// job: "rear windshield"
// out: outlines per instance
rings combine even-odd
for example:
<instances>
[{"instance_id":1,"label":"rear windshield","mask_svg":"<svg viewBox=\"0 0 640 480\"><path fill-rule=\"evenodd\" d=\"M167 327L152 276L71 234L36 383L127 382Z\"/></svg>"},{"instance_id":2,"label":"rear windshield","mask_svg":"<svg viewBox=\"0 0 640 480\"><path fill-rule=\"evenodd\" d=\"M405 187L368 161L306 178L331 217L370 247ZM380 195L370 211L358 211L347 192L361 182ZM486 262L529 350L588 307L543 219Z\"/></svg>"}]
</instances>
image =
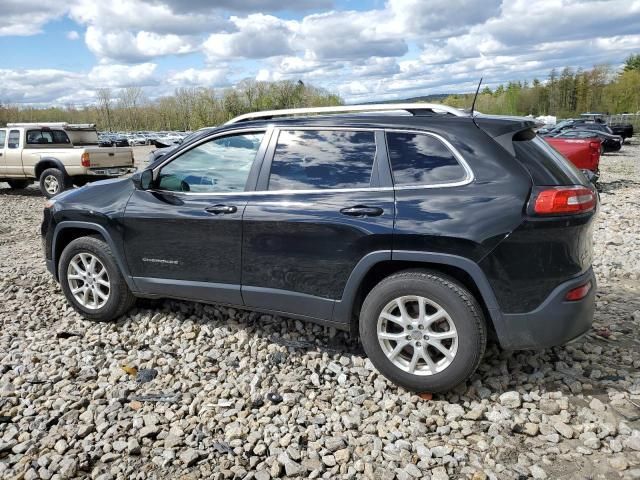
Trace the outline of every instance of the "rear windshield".
<instances>
[{"instance_id":1,"label":"rear windshield","mask_svg":"<svg viewBox=\"0 0 640 480\"><path fill-rule=\"evenodd\" d=\"M70 140L65 132L61 130L27 130L26 143L30 145L41 144L70 144Z\"/></svg>"},{"instance_id":2,"label":"rear windshield","mask_svg":"<svg viewBox=\"0 0 640 480\"><path fill-rule=\"evenodd\" d=\"M582 185L588 183L585 176L572 164L546 142L538 136L528 139L518 139L525 137L518 134L514 136L513 146L517 157L527 168L530 172L535 185Z\"/></svg>"}]
</instances>

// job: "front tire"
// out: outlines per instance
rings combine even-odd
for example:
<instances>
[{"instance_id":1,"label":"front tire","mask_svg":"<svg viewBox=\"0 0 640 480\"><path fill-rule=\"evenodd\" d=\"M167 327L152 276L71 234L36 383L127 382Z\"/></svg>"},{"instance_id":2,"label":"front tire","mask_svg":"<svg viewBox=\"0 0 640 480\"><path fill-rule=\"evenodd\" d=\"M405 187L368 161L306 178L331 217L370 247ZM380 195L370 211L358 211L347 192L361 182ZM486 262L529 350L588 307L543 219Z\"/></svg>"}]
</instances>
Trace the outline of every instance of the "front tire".
<instances>
[{"instance_id":1,"label":"front tire","mask_svg":"<svg viewBox=\"0 0 640 480\"><path fill-rule=\"evenodd\" d=\"M424 271L405 271L388 277L375 286L367 296L361 310L359 325L361 341L370 360L383 375L393 382L411 391L436 393L450 390L467 380L475 371L483 357L486 345L486 327L481 308L471 293L454 279L436 272Z\"/></svg>"},{"instance_id":2,"label":"front tire","mask_svg":"<svg viewBox=\"0 0 640 480\"><path fill-rule=\"evenodd\" d=\"M62 171L56 168L48 168L41 173L39 182L41 191L46 198L51 198L57 195L63 191L71 187L71 182L68 176Z\"/></svg>"},{"instance_id":3,"label":"front tire","mask_svg":"<svg viewBox=\"0 0 640 480\"><path fill-rule=\"evenodd\" d=\"M32 182L30 180L22 179L12 179L7 181L8 184L11 189L24 189L28 187Z\"/></svg>"},{"instance_id":4,"label":"front tire","mask_svg":"<svg viewBox=\"0 0 640 480\"><path fill-rule=\"evenodd\" d=\"M81 237L71 242L64 250L60 259L58 273L61 287L65 296L74 309L88 319L96 321L111 321L117 319L129 310L135 304L135 298L130 291L118 267L114 256L108 244L98 237Z\"/></svg>"}]
</instances>

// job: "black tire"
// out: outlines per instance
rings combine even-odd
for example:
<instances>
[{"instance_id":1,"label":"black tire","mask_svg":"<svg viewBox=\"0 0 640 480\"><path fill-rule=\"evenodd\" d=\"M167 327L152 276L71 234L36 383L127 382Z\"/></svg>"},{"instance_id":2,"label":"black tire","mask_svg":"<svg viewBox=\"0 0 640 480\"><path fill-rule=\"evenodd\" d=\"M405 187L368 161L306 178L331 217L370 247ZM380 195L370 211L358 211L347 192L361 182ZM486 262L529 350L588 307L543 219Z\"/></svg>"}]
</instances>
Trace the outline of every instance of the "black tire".
<instances>
[{"instance_id":1,"label":"black tire","mask_svg":"<svg viewBox=\"0 0 640 480\"><path fill-rule=\"evenodd\" d=\"M437 272L423 270L401 272L386 278L373 288L364 301L360 314L359 327L361 341L365 351L373 364L383 375L393 382L411 391L436 393L450 390L467 380L476 370L484 354L487 336L485 320L481 308L472 294L463 286L452 278ZM458 335L457 351L450 364L440 372L429 375L416 375L403 370L388 359L378 340L377 327L378 319L384 307L398 297L418 295L434 301L446 311L454 325Z\"/></svg>"},{"instance_id":2,"label":"black tire","mask_svg":"<svg viewBox=\"0 0 640 480\"><path fill-rule=\"evenodd\" d=\"M72 184L71 179L62 171L56 168L49 168L44 170L40 176L39 183L42 194L47 198L51 198L65 190L71 188ZM56 191L50 190L47 186L50 181L52 184L54 179L58 186Z\"/></svg>"},{"instance_id":3,"label":"black tire","mask_svg":"<svg viewBox=\"0 0 640 480\"><path fill-rule=\"evenodd\" d=\"M118 267L114 256L108 244L100 237L89 236L76 239L69 243L62 253L59 263L58 275L64 295L75 310L89 320L100 321L110 321L115 320L124 314L135 304L136 298L129 289ZM79 253L89 253L95 256L103 265L107 272L110 285L109 297L102 307L95 309L89 309L78 302L71 292L71 287L67 275L70 261Z\"/></svg>"},{"instance_id":4,"label":"black tire","mask_svg":"<svg viewBox=\"0 0 640 480\"><path fill-rule=\"evenodd\" d=\"M32 182L31 180L21 179L11 179L6 181L11 189L24 189L29 186Z\"/></svg>"}]
</instances>

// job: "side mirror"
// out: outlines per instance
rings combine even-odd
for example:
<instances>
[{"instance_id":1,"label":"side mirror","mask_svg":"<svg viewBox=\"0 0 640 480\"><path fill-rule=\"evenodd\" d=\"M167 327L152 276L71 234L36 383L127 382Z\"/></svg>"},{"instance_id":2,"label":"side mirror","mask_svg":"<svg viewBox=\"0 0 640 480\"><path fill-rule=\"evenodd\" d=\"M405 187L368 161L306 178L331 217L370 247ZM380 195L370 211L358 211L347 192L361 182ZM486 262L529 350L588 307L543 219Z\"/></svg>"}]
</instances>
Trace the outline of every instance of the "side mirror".
<instances>
[{"instance_id":1,"label":"side mirror","mask_svg":"<svg viewBox=\"0 0 640 480\"><path fill-rule=\"evenodd\" d=\"M140 178L140 188L143 190L147 190L151 188L153 181L153 171L148 169L142 172Z\"/></svg>"}]
</instances>

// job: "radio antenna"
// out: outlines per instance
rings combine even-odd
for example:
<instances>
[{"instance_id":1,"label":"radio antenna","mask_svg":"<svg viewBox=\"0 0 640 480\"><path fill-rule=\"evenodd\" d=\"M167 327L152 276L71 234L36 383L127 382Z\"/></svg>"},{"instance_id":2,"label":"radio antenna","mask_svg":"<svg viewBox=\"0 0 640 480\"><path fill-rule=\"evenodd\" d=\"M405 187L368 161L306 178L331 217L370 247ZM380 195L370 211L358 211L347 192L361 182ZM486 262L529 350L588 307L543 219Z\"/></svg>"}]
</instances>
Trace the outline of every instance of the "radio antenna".
<instances>
[{"instance_id":1,"label":"radio antenna","mask_svg":"<svg viewBox=\"0 0 640 480\"><path fill-rule=\"evenodd\" d=\"M475 110L475 105L478 95L480 87L482 83L483 77L481 77L476 90L471 108L471 114L473 118Z\"/></svg>"}]
</instances>

